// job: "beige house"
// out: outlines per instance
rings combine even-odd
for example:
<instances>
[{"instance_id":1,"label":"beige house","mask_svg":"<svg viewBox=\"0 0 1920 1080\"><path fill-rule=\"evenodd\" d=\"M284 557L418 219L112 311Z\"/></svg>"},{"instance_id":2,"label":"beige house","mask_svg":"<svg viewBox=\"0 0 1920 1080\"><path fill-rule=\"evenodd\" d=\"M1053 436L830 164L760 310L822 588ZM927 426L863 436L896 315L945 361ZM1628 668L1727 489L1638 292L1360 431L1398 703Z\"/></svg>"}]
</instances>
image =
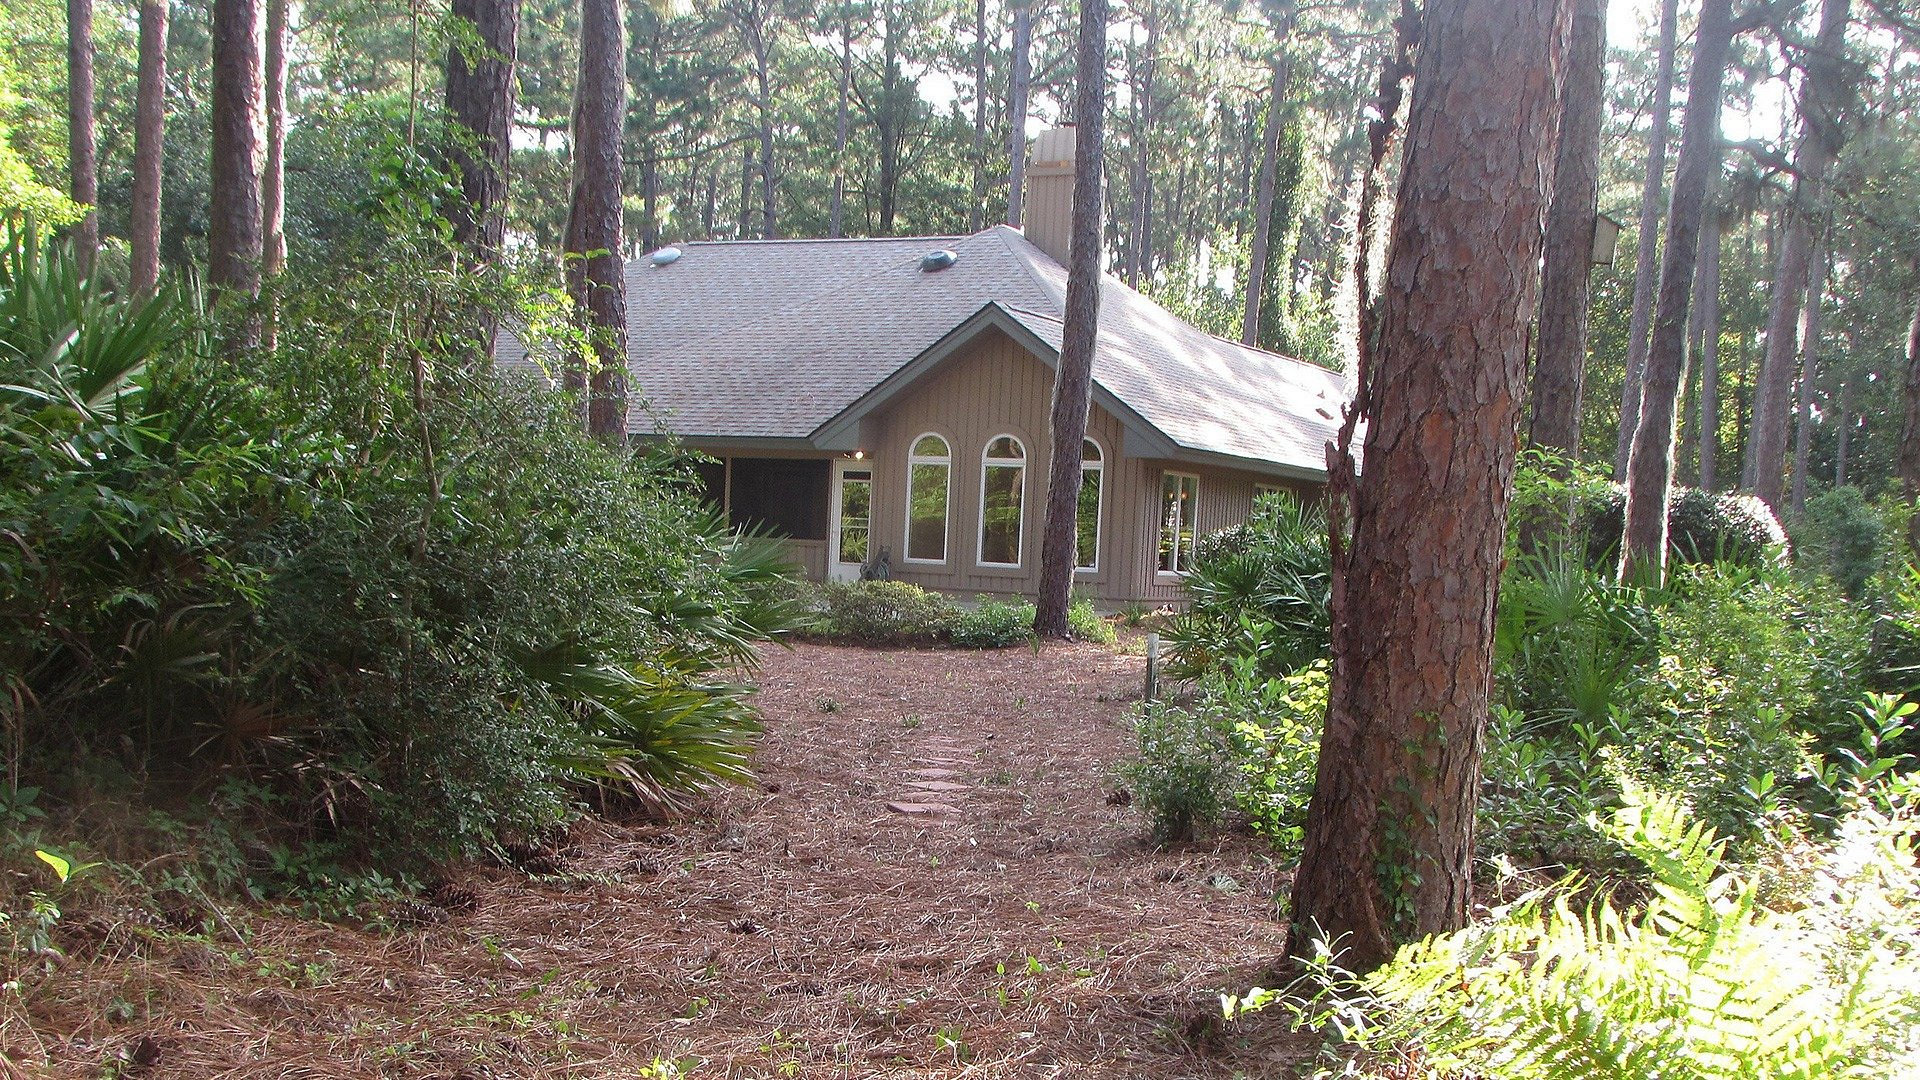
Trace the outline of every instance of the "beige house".
<instances>
[{"instance_id":1,"label":"beige house","mask_svg":"<svg viewBox=\"0 0 1920 1080\"><path fill-rule=\"evenodd\" d=\"M709 494L739 524L763 524L784 534L810 577L851 580L884 566L891 577L962 595L1036 593L1048 470L1050 400L1064 307L1072 145L1070 129L1041 136L1031 170L1026 233L1001 225L970 236L692 243L628 263L630 383L642 398L629 421L636 438L672 434L716 459L700 470ZM1198 536L1243 521L1262 489L1310 490L1325 481L1324 446L1334 436L1346 390L1341 374L1208 335L1111 277L1104 279L1081 498L1079 587L1106 605L1174 600ZM527 363L526 349L503 335L498 355L509 365Z\"/></svg>"}]
</instances>

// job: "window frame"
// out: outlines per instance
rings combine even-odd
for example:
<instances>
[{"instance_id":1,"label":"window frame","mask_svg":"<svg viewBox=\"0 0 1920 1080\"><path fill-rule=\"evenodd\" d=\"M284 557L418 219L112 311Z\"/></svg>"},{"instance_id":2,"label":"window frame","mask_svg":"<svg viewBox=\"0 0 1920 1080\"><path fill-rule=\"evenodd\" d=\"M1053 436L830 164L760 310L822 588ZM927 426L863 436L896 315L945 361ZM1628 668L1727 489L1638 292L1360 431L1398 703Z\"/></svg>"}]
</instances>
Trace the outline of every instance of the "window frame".
<instances>
[{"instance_id":1,"label":"window frame","mask_svg":"<svg viewBox=\"0 0 1920 1080\"><path fill-rule=\"evenodd\" d=\"M1086 472L1091 471L1098 473L1093 539L1093 562L1087 565L1076 565L1074 573L1092 575L1099 573L1105 497L1106 453L1104 447L1091 435L1086 435L1083 441L1092 447L1098 456L1094 464L1089 467L1083 452L1082 471L1082 486ZM1078 536L1078 520L1076 515L1076 549Z\"/></svg>"},{"instance_id":2,"label":"window frame","mask_svg":"<svg viewBox=\"0 0 1920 1080\"><path fill-rule=\"evenodd\" d=\"M904 563L944 566L951 562L951 546L950 542L953 487L953 468L952 441L937 431L925 431L908 441L905 474L905 507L903 513L904 524L902 550ZM938 465L946 469L946 489L941 520L941 553L938 559L919 558L912 555L913 505L914 470L916 465ZM936 457L914 453L918 444L928 437L938 439L947 452Z\"/></svg>"},{"instance_id":3,"label":"window frame","mask_svg":"<svg viewBox=\"0 0 1920 1080\"><path fill-rule=\"evenodd\" d=\"M978 527L976 531L976 566L996 570L1019 570L1024 564L1024 520L1027 507L1026 492L1029 457L1025 442L1010 432L1003 432L989 437L985 442L981 454ZM1002 562L987 561L984 557L986 530L987 471L991 468L1017 468L1019 472L1018 501L1019 511L1014 539L1015 562ZM1009 440L1019 449L1021 457L1016 458L992 457L989 453L994 444L1003 439Z\"/></svg>"},{"instance_id":4,"label":"window frame","mask_svg":"<svg viewBox=\"0 0 1920 1080\"><path fill-rule=\"evenodd\" d=\"M1197 554L1198 531L1197 518L1200 499L1200 474L1163 469L1160 505L1157 517L1155 540L1156 578L1178 580L1191 573L1190 567L1192 556ZM1167 479L1172 476L1193 481L1191 504L1187 512L1175 526L1175 541L1172 549L1174 566L1171 570L1162 568L1159 564L1160 541L1164 536L1167 524L1165 516ZM1193 541L1186 547L1189 557L1184 566L1180 557L1179 528L1180 524L1186 524Z\"/></svg>"}]
</instances>

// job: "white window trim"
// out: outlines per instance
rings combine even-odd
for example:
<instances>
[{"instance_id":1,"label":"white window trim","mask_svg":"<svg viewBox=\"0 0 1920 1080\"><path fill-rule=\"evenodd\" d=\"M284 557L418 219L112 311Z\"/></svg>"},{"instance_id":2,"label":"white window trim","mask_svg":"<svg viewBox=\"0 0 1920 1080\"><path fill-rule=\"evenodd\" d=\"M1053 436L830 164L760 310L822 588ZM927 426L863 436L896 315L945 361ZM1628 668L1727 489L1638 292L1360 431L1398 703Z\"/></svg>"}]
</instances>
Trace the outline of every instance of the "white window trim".
<instances>
[{"instance_id":1,"label":"white window trim","mask_svg":"<svg viewBox=\"0 0 1920 1080\"><path fill-rule=\"evenodd\" d=\"M1156 577L1160 579L1177 580L1188 576L1190 569L1180 567L1178 531L1177 526L1174 549L1176 570L1166 570L1158 567L1158 541L1165 528L1164 514L1165 482L1168 477L1193 479L1193 495L1191 507L1192 519L1189 530L1194 534L1194 542L1190 550L1197 554L1198 531L1197 526L1197 515L1200 498L1200 475L1164 469L1162 479L1161 505L1156 526L1155 543Z\"/></svg>"},{"instance_id":2,"label":"white window trim","mask_svg":"<svg viewBox=\"0 0 1920 1080\"><path fill-rule=\"evenodd\" d=\"M926 431L909 440L905 481L906 505L904 511L904 526L902 548L904 562L925 565L947 565L950 560L950 541L953 479L952 442L945 436L935 431ZM911 546L913 519L913 473L915 465L941 465L947 470L945 503L943 504L941 554L939 559L916 558L911 555ZM912 450L924 439L929 437L938 438L948 451L944 456L917 456Z\"/></svg>"},{"instance_id":3,"label":"white window trim","mask_svg":"<svg viewBox=\"0 0 1920 1080\"><path fill-rule=\"evenodd\" d=\"M1010 433L1002 433L988 437L982 451L979 492L979 511L976 531L976 565L984 568L1003 569L1018 569L1023 565L1025 531L1024 520L1027 508L1026 491L1028 467L1027 449L1022 439ZM986 483L987 470L992 467L1018 467L1020 476L1019 497L1019 514L1015 548L1016 560L1012 562L992 562L984 559ZM1020 449L1021 458L989 457L986 451L1002 438L1009 439Z\"/></svg>"},{"instance_id":4,"label":"white window trim","mask_svg":"<svg viewBox=\"0 0 1920 1080\"><path fill-rule=\"evenodd\" d=\"M1088 434L1084 440L1095 448L1099 455L1099 460L1090 466L1083 457L1082 472L1092 471L1098 473L1098 478L1093 553L1094 559L1091 565L1075 567L1075 573L1092 575L1099 573L1102 534L1104 514L1106 452L1097 439ZM1076 519L1076 547L1077 543L1077 523Z\"/></svg>"}]
</instances>

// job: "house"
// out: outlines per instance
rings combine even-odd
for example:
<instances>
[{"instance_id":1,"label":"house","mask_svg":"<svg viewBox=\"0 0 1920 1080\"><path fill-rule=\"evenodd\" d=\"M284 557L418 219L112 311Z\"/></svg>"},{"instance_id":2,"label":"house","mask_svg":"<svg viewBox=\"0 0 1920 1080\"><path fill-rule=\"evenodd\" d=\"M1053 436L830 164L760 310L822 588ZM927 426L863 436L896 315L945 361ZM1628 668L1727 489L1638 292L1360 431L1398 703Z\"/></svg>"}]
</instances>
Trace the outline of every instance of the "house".
<instances>
[{"instance_id":1,"label":"house","mask_svg":"<svg viewBox=\"0 0 1920 1080\"><path fill-rule=\"evenodd\" d=\"M1073 146L1071 128L1044 133L1037 141L1026 203L1026 232L1000 225L969 236L688 243L627 264L630 382L646 405L631 412L635 437L657 436L662 426L717 460L701 470L709 494L740 523L762 523L783 533L810 577L848 580L883 560L894 578L961 595L1036 593L1048 469L1050 400L1064 307ZM1082 489L1078 586L1104 605L1175 600L1197 536L1244 521L1258 492L1313 489L1325 480L1325 445L1335 435L1347 387L1341 374L1208 335L1111 277L1103 281ZM508 365L528 363L525 347L504 336L498 354Z\"/></svg>"}]
</instances>

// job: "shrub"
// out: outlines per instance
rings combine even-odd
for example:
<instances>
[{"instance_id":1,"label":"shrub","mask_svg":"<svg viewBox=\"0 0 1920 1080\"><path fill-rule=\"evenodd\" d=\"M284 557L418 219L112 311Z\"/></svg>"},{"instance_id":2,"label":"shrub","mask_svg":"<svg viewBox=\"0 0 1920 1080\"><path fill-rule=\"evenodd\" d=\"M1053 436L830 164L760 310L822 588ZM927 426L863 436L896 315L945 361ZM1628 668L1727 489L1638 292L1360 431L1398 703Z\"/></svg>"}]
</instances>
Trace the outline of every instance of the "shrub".
<instances>
[{"instance_id":1,"label":"shrub","mask_svg":"<svg viewBox=\"0 0 1920 1080\"><path fill-rule=\"evenodd\" d=\"M1297 860L1303 839L1306 814L1314 785L1320 738L1327 710L1328 667L1321 661L1279 679L1256 678L1245 661L1230 677L1220 678L1208 689L1207 701L1223 713L1238 774L1231 788L1232 803L1244 814L1253 832L1269 842L1284 859Z\"/></svg>"},{"instance_id":2,"label":"shrub","mask_svg":"<svg viewBox=\"0 0 1920 1080\"><path fill-rule=\"evenodd\" d=\"M1219 824L1237 768L1217 709L1189 709L1164 702L1147 702L1141 709L1134 723L1139 756L1121 766L1121 775L1148 822L1153 838L1163 842L1191 841L1200 827Z\"/></svg>"},{"instance_id":3,"label":"shrub","mask_svg":"<svg viewBox=\"0 0 1920 1080\"><path fill-rule=\"evenodd\" d=\"M1171 652L1169 672L1177 677L1196 677L1210 670L1224 670L1237 657L1255 657L1260 671L1269 677L1287 674L1327 655L1330 641L1328 606L1331 578L1324 514L1287 494L1259 498L1249 522L1209 537L1183 585L1191 603L1169 621L1165 634Z\"/></svg>"},{"instance_id":4,"label":"shrub","mask_svg":"<svg viewBox=\"0 0 1920 1080\"><path fill-rule=\"evenodd\" d=\"M929 644L937 641L950 630L958 613L954 605L943 596L907 582L884 580L864 580L855 582L829 583L823 587L825 612L820 624L832 636L873 644Z\"/></svg>"},{"instance_id":5,"label":"shrub","mask_svg":"<svg viewBox=\"0 0 1920 1080\"><path fill-rule=\"evenodd\" d=\"M1643 910L1629 913L1605 895L1575 907L1575 880L1528 896L1475 926L1404 946L1388 964L1360 980L1338 974L1331 944L1318 964L1331 993L1295 1013L1307 1024L1335 1019L1359 1052L1418 1061L1418 1075L1505 1078L1842 1076L1885 1075L1920 1050L1920 975L1912 948L1920 932L1920 882L1912 850L1917 818L1908 795L1889 813L1869 808L1853 816L1833 844L1808 851L1805 884L1771 908L1764 903L1755 879L1726 867L1724 840L1688 818L1679 799L1630 793L1606 831L1648 869L1655 886ZM1257 990L1228 1010L1267 1005L1279 995Z\"/></svg>"},{"instance_id":6,"label":"shrub","mask_svg":"<svg viewBox=\"0 0 1920 1080\"><path fill-rule=\"evenodd\" d=\"M1069 607L1068 618L1070 633L1074 639L1112 646L1117 640L1117 633L1112 622L1100 615L1090 597L1082 595L1074 597Z\"/></svg>"},{"instance_id":7,"label":"shrub","mask_svg":"<svg viewBox=\"0 0 1920 1080\"><path fill-rule=\"evenodd\" d=\"M1035 607L1028 602L994 600L983 596L978 598L975 606L958 612L951 621L948 638L956 647L976 649L1000 648L1032 641L1034 637L1033 626Z\"/></svg>"},{"instance_id":8,"label":"shrub","mask_svg":"<svg viewBox=\"0 0 1920 1080\"><path fill-rule=\"evenodd\" d=\"M1669 559L1675 564L1726 563L1750 567L1779 561L1786 550L1787 537L1777 517L1765 503L1754 496L1712 492L1675 485L1669 505ZM1589 562L1598 567L1611 566L1618 558L1624 519L1625 489L1614 483L1603 487L1584 489L1577 521L1579 531L1585 535Z\"/></svg>"},{"instance_id":9,"label":"shrub","mask_svg":"<svg viewBox=\"0 0 1920 1080\"><path fill-rule=\"evenodd\" d=\"M1797 562L1826 574L1850 597L1859 598L1867 594L1869 582L1884 569L1889 560L1892 530L1858 488L1847 485L1820 493L1807 500L1805 517L1795 532Z\"/></svg>"}]
</instances>

